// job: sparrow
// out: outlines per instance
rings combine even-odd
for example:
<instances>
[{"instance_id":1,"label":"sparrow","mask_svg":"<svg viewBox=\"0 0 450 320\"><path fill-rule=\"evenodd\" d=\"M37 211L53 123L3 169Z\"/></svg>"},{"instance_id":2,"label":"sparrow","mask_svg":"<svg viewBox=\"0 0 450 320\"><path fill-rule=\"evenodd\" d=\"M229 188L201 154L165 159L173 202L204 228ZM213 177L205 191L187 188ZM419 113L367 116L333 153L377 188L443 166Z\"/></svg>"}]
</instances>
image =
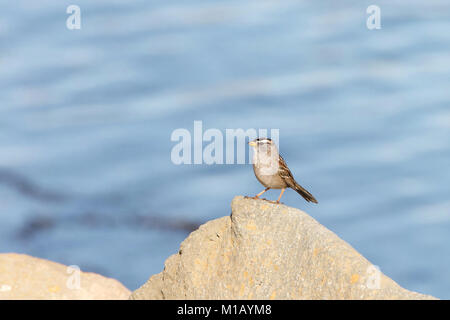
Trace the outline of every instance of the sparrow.
<instances>
[{"instance_id":1,"label":"sparrow","mask_svg":"<svg viewBox=\"0 0 450 320\"><path fill-rule=\"evenodd\" d=\"M253 161L253 167L254 173L259 182L266 188L254 197L254 199L258 199L264 193L270 189L281 189L281 192L276 203L280 203L280 200L286 188L294 189L297 192L308 202L318 203L314 196L296 182L291 172L286 163L278 151L276 144L270 138L258 138L248 143L250 146L254 148Z\"/></svg>"}]
</instances>

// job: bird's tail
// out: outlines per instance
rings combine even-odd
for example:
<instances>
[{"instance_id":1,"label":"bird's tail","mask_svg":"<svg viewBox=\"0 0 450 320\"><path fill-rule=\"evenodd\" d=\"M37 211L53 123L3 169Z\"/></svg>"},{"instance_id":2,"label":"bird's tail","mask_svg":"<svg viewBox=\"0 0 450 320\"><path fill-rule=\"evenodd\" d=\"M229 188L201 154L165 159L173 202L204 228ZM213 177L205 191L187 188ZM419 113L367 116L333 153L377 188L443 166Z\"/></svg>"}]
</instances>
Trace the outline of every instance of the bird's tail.
<instances>
[{"instance_id":1,"label":"bird's tail","mask_svg":"<svg viewBox=\"0 0 450 320\"><path fill-rule=\"evenodd\" d=\"M301 186L297 183L295 183L295 188L292 188L296 191L307 201L309 202L318 203L314 196Z\"/></svg>"}]
</instances>

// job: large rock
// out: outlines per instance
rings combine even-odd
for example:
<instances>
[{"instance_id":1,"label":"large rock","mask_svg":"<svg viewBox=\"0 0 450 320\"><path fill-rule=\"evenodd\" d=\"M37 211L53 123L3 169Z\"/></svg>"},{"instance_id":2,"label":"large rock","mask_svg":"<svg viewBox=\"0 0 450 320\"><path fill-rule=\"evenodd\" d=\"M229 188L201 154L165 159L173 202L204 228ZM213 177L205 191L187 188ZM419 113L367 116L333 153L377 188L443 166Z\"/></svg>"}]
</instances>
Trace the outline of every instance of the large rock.
<instances>
[{"instance_id":1,"label":"large rock","mask_svg":"<svg viewBox=\"0 0 450 320\"><path fill-rule=\"evenodd\" d=\"M131 295L130 299L432 299L433 297L409 291L402 288L382 273L349 245L304 212L284 205L277 205L261 200L246 199L240 196L232 201L232 215L208 222L192 233L183 242L178 253L168 258L163 272L153 276L140 288Z\"/></svg>"},{"instance_id":2,"label":"large rock","mask_svg":"<svg viewBox=\"0 0 450 320\"><path fill-rule=\"evenodd\" d=\"M8 253L10 254L0 254L0 300L9 299L81 299L85 300L96 299L127 299L130 294L129 290L116 280L104 277L94 273L79 272L76 268L70 268L64 265L46 260L37 258L22 254Z\"/></svg>"}]
</instances>

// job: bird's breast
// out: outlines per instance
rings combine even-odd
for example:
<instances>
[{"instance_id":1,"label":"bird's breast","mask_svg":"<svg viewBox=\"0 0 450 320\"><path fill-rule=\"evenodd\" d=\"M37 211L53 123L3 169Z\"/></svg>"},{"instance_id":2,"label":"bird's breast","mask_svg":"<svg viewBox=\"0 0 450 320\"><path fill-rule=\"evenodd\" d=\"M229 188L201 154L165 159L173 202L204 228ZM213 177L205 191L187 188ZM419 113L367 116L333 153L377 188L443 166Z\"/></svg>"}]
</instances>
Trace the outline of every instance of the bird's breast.
<instances>
[{"instance_id":1,"label":"bird's breast","mask_svg":"<svg viewBox=\"0 0 450 320\"><path fill-rule=\"evenodd\" d=\"M286 188L287 186L285 182L278 174L278 172L274 173L271 173L271 170L266 170L268 169L264 167L256 166L254 163L253 168L256 177L261 184L267 188L267 187L271 188L276 189Z\"/></svg>"}]
</instances>

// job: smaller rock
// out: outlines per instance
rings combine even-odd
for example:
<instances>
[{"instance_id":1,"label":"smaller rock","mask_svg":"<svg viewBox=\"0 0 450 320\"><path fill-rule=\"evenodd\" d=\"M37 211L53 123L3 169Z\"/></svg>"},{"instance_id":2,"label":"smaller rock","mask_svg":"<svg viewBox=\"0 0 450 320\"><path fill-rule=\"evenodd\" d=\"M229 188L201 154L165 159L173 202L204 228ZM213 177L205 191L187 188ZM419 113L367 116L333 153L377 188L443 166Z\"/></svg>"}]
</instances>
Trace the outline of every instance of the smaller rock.
<instances>
[{"instance_id":1,"label":"smaller rock","mask_svg":"<svg viewBox=\"0 0 450 320\"><path fill-rule=\"evenodd\" d=\"M33 257L23 254L8 253L6 254L0 254L0 300L12 300L16 299L31 300L43 299L48 300L54 299L89 300L95 299L116 300L127 299L130 295L130 291L117 280L109 278L93 273L82 272L64 265L50 261Z\"/></svg>"}]
</instances>

